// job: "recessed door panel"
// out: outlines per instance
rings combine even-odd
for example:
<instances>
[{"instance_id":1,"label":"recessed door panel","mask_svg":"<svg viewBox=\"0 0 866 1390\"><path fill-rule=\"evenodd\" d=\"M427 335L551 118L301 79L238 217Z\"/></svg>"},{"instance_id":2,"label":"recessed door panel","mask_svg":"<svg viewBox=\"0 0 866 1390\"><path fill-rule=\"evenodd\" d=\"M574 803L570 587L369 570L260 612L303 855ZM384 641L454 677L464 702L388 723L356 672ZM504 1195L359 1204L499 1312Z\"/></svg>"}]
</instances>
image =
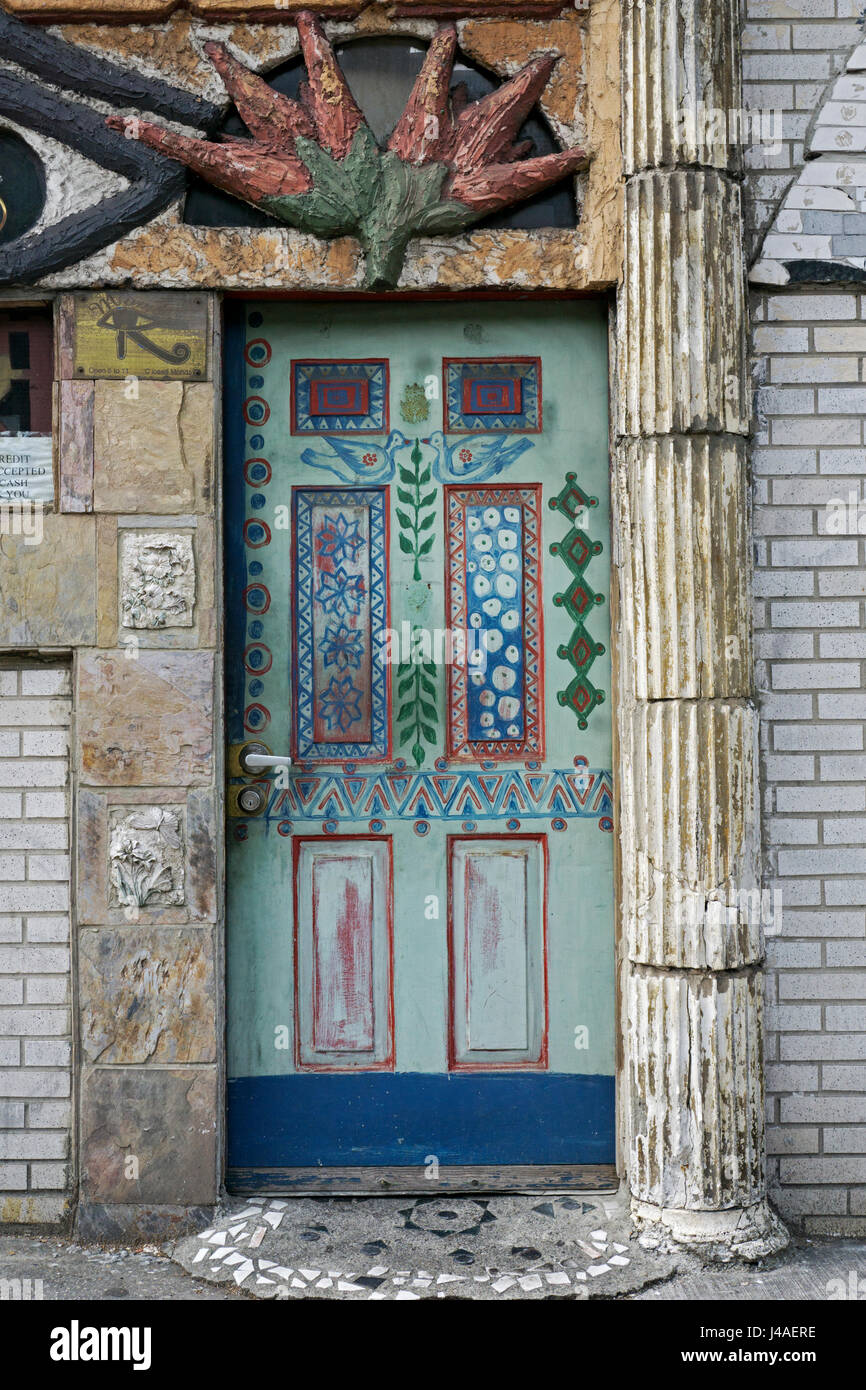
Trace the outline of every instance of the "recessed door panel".
<instances>
[{"instance_id":1,"label":"recessed door panel","mask_svg":"<svg viewBox=\"0 0 866 1390\"><path fill-rule=\"evenodd\" d=\"M348 838L337 841L299 840L296 846L296 1010L299 1067L339 1070L353 1067L374 1068L390 1066L392 1058L390 844Z\"/></svg>"},{"instance_id":2,"label":"recessed door panel","mask_svg":"<svg viewBox=\"0 0 866 1390\"><path fill-rule=\"evenodd\" d=\"M450 947L452 1016L451 1065L455 1068L542 1065L546 1054L545 901L544 841L520 841L507 836L500 839L457 839L450 844Z\"/></svg>"}]
</instances>

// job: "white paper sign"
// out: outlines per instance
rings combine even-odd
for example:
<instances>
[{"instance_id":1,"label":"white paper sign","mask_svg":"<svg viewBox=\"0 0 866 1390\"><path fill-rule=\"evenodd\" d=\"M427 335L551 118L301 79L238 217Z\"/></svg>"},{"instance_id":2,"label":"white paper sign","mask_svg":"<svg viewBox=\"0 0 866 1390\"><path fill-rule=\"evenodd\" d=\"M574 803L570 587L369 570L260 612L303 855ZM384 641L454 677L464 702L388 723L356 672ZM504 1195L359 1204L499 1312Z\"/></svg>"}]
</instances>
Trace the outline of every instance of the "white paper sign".
<instances>
[{"instance_id":1,"label":"white paper sign","mask_svg":"<svg viewBox=\"0 0 866 1390\"><path fill-rule=\"evenodd\" d=\"M54 502L54 486L52 441L51 436L19 435L0 435L0 502L36 502L50 504Z\"/></svg>"}]
</instances>

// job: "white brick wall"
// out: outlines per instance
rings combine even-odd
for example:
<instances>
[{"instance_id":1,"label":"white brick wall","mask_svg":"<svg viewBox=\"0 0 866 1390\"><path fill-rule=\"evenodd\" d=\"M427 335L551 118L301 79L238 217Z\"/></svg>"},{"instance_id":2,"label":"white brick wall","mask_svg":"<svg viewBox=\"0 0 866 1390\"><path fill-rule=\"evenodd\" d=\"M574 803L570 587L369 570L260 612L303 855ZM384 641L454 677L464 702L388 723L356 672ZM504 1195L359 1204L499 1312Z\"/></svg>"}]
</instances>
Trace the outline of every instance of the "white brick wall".
<instances>
[{"instance_id":1,"label":"white brick wall","mask_svg":"<svg viewBox=\"0 0 866 1390\"><path fill-rule=\"evenodd\" d=\"M866 533L827 534L827 505L835 498L866 499L866 299L857 285L783 290L755 299L752 345L757 365L758 430L754 452L757 683L761 691L764 828L768 882L782 893L782 930L768 940L767 1081L771 1194L785 1215L815 1233L866 1234L866 669ZM808 124L865 31L856 24L866 0L742 0L745 105L782 112L782 151L770 154L765 145L746 151L747 245L754 256L780 201L801 169Z\"/></svg>"},{"instance_id":2,"label":"white brick wall","mask_svg":"<svg viewBox=\"0 0 866 1390\"><path fill-rule=\"evenodd\" d=\"M824 97L829 79L844 70L844 63L855 43L865 35L855 22L864 7L864 0L742 0L744 23L742 28L744 101L750 109L777 110L782 113L782 152L758 146L747 152L746 204L749 221L749 243L752 250L767 227L795 172L802 168L804 139L813 113Z\"/></svg>"},{"instance_id":3,"label":"white brick wall","mask_svg":"<svg viewBox=\"0 0 866 1390\"><path fill-rule=\"evenodd\" d=\"M0 667L0 1221L53 1221L64 1216L70 1190L71 1076L71 1008L69 903L68 734L71 710L69 673L65 668L34 665Z\"/></svg>"},{"instance_id":4,"label":"white brick wall","mask_svg":"<svg viewBox=\"0 0 866 1390\"><path fill-rule=\"evenodd\" d=\"M819 288L759 296L753 303L753 344L756 357L758 414L754 456L757 684L761 693L766 862L769 881L782 895L782 929L768 939L767 1079L771 1194L785 1215L815 1233L866 1231L866 669L866 384L866 345L866 296L852 290ZM840 498L846 505L844 534L828 533L829 505ZM862 534L857 530L862 500Z\"/></svg>"}]
</instances>

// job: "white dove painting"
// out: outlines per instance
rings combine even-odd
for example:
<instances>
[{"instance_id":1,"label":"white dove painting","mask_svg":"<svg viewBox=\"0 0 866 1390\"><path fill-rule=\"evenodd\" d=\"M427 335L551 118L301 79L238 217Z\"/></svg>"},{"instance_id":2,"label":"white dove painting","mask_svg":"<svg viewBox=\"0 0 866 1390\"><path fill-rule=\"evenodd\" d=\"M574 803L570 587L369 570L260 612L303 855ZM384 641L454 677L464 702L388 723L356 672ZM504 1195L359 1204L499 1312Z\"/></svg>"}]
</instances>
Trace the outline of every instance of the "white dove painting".
<instances>
[{"instance_id":1,"label":"white dove painting","mask_svg":"<svg viewBox=\"0 0 866 1390\"><path fill-rule=\"evenodd\" d=\"M523 435L490 435L480 434L459 436L453 444L449 444L444 433L437 429L423 442L436 450L436 457L433 467L434 478L443 483L462 481L469 478L479 482L489 480L512 465L528 450L534 448L534 441Z\"/></svg>"},{"instance_id":2,"label":"white dove painting","mask_svg":"<svg viewBox=\"0 0 866 1390\"><path fill-rule=\"evenodd\" d=\"M373 485L387 483L394 477L396 452L408 446L408 442L401 432L396 430L391 432L384 446L365 440L349 439L338 436L322 437L315 447L309 447L301 452L301 461L308 466L325 471L348 483L362 482Z\"/></svg>"},{"instance_id":3,"label":"white dove painting","mask_svg":"<svg viewBox=\"0 0 866 1390\"><path fill-rule=\"evenodd\" d=\"M301 452L301 461L308 466L330 472L344 482L353 483L359 481L373 485L385 483L393 479L398 466L409 467L411 454L417 443L421 451L423 464L432 466L436 477L440 451L432 440L407 439L399 430L391 432L384 446L374 444L367 441L350 440L335 436L323 438L316 448L310 447Z\"/></svg>"}]
</instances>

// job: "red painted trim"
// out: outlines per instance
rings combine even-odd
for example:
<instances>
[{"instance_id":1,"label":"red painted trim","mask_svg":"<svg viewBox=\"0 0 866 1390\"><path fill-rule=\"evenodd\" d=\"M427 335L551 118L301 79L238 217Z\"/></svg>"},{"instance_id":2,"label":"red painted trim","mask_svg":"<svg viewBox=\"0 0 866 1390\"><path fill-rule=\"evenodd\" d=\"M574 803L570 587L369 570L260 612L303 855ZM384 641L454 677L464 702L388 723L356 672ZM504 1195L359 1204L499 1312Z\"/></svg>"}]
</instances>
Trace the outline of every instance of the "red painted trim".
<instances>
[{"instance_id":1,"label":"red painted trim","mask_svg":"<svg viewBox=\"0 0 866 1390\"><path fill-rule=\"evenodd\" d=\"M464 559L462 612L457 610L453 596L450 536L450 500L452 495L465 494L460 503L464 518L466 505L509 505L507 494L516 494L521 507L525 507L525 493L533 493L537 524L537 557L534 584L538 629L538 673L535 679L536 737L531 739L528 730L528 677L526 655L525 622L527 581L525 565L522 571L524 626L521 636L524 644L524 687L522 692L524 716L524 738L520 740L469 741L467 728L458 730L452 713L460 683L468 689L468 670L452 663L448 668L446 680L446 734L448 759L460 762L499 762L529 759L543 761L545 756L545 645L543 600L544 518L542 484L510 484L469 486L462 484L443 485L445 571L444 584L445 593L446 629L466 628L466 528L464 520ZM524 548L528 540L524 519L522 534Z\"/></svg>"},{"instance_id":2,"label":"red painted trim","mask_svg":"<svg viewBox=\"0 0 866 1390\"><path fill-rule=\"evenodd\" d=\"M542 360L540 356L512 356L506 359L500 356L476 357L447 357L442 359L443 434L467 435L485 432L473 429L452 427L448 413L447 374L448 366L454 364L480 364L501 365L505 362L528 364L535 364L537 369L538 413L538 426L523 429L511 428L494 431L498 433L521 434L541 434L543 429Z\"/></svg>"},{"instance_id":3,"label":"red painted trim","mask_svg":"<svg viewBox=\"0 0 866 1390\"><path fill-rule=\"evenodd\" d=\"M120 0L106 8L95 0L85 0L73 16L68 9L58 9L48 0L30 0L30 4L19 8L15 15L35 26L89 22L107 26L154 25L164 22L180 5L180 0L166 0L159 10L151 10ZM457 5L451 0L420 0L417 5L409 0L388 11L395 18L481 18L500 19L555 18L566 9L561 0L532 0L522 5L518 14L514 5L505 0L498 4L474 3L470 0L464 5ZM292 21L294 11L275 7L273 3L263 5L251 0L249 6L238 12L223 16L224 22L241 19L248 24L284 24ZM306 6L324 22L353 21L367 8L366 2L329 7L318 5L314 1ZM222 17L193 4L192 12L206 21L219 22Z\"/></svg>"},{"instance_id":4,"label":"red painted trim","mask_svg":"<svg viewBox=\"0 0 866 1390\"><path fill-rule=\"evenodd\" d=\"M396 18L417 18L454 19L477 18L521 20L529 18L553 18L561 15L566 8L560 0L551 0L550 4L542 0L532 0L521 4L518 12L516 7L507 3L497 4L472 3L456 4L449 0L428 0L424 3L414 4L408 1L393 7L388 12ZM332 17L327 11L325 17Z\"/></svg>"},{"instance_id":5,"label":"red painted trim","mask_svg":"<svg viewBox=\"0 0 866 1390\"><path fill-rule=\"evenodd\" d=\"M346 1073L395 1070L394 943L394 910L393 837L389 835L366 835L339 834L314 836L306 835L292 836L293 949L293 993L294 1061L297 1072ZM387 1049L385 1058L364 1067L302 1061L299 1019L299 865L301 850L305 844L331 845L336 842L353 842L387 846L386 940L387 944Z\"/></svg>"},{"instance_id":6,"label":"red painted trim","mask_svg":"<svg viewBox=\"0 0 866 1390\"><path fill-rule=\"evenodd\" d=\"M449 1071L462 1072L532 1071L548 1070L549 1062L549 998L548 953L549 852L547 834L480 833L447 835L447 924L448 1022L447 1050ZM510 846L522 843L533 843L541 845L543 882L542 889L542 1034L539 1055L537 1061L499 1062L463 1062L456 1059L455 1036L456 1014L455 1000L454 895L454 849L458 844L474 841L493 841L506 840Z\"/></svg>"},{"instance_id":7,"label":"red painted trim","mask_svg":"<svg viewBox=\"0 0 866 1390\"><path fill-rule=\"evenodd\" d=\"M290 359L290 431L292 436L314 439L337 435L342 437L373 438L381 433L387 435L390 431L390 359L374 358L353 358L342 357L325 359ZM332 366L336 364L346 365L369 364L383 365L385 375L383 425L380 430L346 430L302 431L297 428L297 409L295 379L295 366L310 365Z\"/></svg>"}]
</instances>

